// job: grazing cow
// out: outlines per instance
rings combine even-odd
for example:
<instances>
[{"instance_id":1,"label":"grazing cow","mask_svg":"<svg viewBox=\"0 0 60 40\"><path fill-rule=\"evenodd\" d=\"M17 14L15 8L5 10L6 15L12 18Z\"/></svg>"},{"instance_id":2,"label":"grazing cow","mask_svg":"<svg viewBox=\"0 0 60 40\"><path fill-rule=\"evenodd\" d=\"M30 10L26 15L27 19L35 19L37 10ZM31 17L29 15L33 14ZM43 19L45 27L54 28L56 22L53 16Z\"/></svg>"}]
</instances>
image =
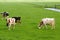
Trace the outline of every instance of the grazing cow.
<instances>
[{"instance_id":1,"label":"grazing cow","mask_svg":"<svg viewBox=\"0 0 60 40\"><path fill-rule=\"evenodd\" d=\"M8 30L10 30L11 26L12 24L13 26L12 27L14 30L15 26L15 18L7 18L7 22Z\"/></svg>"},{"instance_id":2,"label":"grazing cow","mask_svg":"<svg viewBox=\"0 0 60 40\"><path fill-rule=\"evenodd\" d=\"M39 24L39 28L40 30L43 24L47 29L47 24L51 25L52 27L50 28L55 29L55 19L53 18L43 18Z\"/></svg>"},{"instance_id":3,"label":"grazing cow","mask_svg":"<svg viewBox=\"0 0 60 40\"><path fill-rule=\"evenodd\" d=\"M5 12L1 13L4 18L8 17L9 16L8 12Z\"/></svg>"},{"instance_id":4,"label":"grazing cow","mask_svg":"<svg viewBox=\"0 0 60 40\"><path fill-rule=\"evenodd\" d=\"M15 22L18 23L16 22L21 23L21 17L13 17L11 18L15 18Z\"/></svg>"}]
</instances>

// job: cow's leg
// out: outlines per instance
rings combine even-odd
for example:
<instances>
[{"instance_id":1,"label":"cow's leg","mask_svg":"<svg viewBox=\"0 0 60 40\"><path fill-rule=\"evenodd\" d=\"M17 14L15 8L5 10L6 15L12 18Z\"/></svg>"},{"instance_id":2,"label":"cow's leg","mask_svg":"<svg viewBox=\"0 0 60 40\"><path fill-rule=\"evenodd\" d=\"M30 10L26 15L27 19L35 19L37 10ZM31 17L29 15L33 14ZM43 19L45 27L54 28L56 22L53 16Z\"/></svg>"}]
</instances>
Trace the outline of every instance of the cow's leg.
<instances>
[{"instance_id":1,"label":"cow's leg","mask_svg":"<svg viewBox=\"0 0 60 40\"><path fill-rule=\"evenodd\" d=\"M21 23L21 20L17 20L18 23Z\"/></svg>"},{"instance_id":2,"label":"cow's leg","mask_svg":"<svg viewBox=\"0 0 60 40\"><path fill-rule=\"evenodd\" d=\"M47 26L48 25L45 25L46 29L48 29Z\"/></svg>"},{"instance_id":3,"label":"cow's leg","mask_svg":"<svg viewBox=\"0 0 60 40\"><path fill-rule=\"evenodd\" d=\"M15 25L13 25L13 31L15 29Z\"/></svg>"},{"instance_id":4,"label":"cow's leg","mask_svg":"<svg viewBox=\"0 0 60 40\"><path fill-rule=\"evenodd\" d=\"M50 29L55 29L55 23L54 22L51 24L52 28Z\"/></svg>"},{"instance_id":5,"label":"cow's leg","mask_svg":"<svg viewBox=\"0 0 60 40\"><path fill-rule=\"evenodd\" d=\"M9 30L10 30L11 24L9 24L8 29Z\"/></svg>"},{"instance_id":6,"label":"cow's leg","mask_svg":"<svg viewBox=\"0 0 60 40\"><path fill-rule=\"evenodd\" d=\"M48 29L46 23L44 23L44 25L46 28L47 29Z\"/></svg>"},{"instance_id":7,"label":"cow's leg","mask_svg":"<svg viewBox=\"0 0 60 40\"><path fill-rule=\"evenodd\" d=\"M47 30L47 22L45 21L43 21L43 24L46 28Z\"/></svg>"},{"instance_id":8,"label":"cow's leg","mask_svg":"<svg viewBox=\"0 0 60 40\"><path fill-rule=\"evenodd\" d=\"M13 25L13 31L15 28L15 22Z\"/></svg>"},{"instance_id":9,"label":"cow's leg","mask_svg":"<svg viewBox=\"0 0 60 40\"><path fill-rule=\"evenodd\" d=\"M55 29L55 25L54 27L53 25L51 29Z\"/></svg>"}]
</instances>

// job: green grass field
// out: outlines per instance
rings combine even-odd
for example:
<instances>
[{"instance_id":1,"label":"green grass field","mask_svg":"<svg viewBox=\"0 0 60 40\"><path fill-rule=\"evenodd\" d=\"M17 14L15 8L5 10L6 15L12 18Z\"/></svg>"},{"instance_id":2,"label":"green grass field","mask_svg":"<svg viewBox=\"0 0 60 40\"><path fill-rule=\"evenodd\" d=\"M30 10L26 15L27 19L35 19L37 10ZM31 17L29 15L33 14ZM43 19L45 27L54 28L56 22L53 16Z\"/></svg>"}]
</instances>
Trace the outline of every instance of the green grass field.
<instances>
[{"instance_id":1,"label":"green grass field","mask_svg":"<svg viewBox=\"0 0 60 40\"><path fill-rule=\"evenodd\" d=\"M17 23L15 27L15 30L11 30L9 31L6 25L6 20L4 19L5 20L1 20L1 19L2 18L0 14L0 18L0 40L59 40L60 38L60 13L58 12L47 10L43 8L39 7L35 7L38 5L34 5L31 3L0 3L0 12L4 12L5 11L9 12L10 16L10 17L15 16L21 16L21 24ZM46 18L44 17L49 17L53 18L51 17L55 18L56 23L55 27L56 25L56 29L54 30L49 29L52 27L50 26L48 26L48 29L44 29L46 28L40 30L37 28L39 27L37 27L42 18ZM36 3L35 2L35 4L36 4Z\"/></svg>"}]
</instances>

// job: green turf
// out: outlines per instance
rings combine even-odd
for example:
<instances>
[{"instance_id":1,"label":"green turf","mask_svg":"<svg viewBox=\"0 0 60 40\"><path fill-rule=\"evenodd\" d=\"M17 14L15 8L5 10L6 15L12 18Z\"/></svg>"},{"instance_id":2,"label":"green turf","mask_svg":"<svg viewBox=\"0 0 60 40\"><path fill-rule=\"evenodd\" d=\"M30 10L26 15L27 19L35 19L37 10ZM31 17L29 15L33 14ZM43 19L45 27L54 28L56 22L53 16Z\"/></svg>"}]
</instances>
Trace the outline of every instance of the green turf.
<instances>
[{"instance_id":1,"label":"green turf","mask_svg":"<svg viewBox=\"0 0 60 40\"><path fill-rule=\"evenodd\" d=\"M6 24L6 20L4 19L5 20L1 20L2 16L1 18L1 14L0 16L0 40L59 40L60 34L60 26L59 28L60 24L60 13L58 12L50 11L43 8L37 7L35 6L37 5L32 5L32 2L31 4L29 3L0 3L0 12L7 11L9 12L10 16L10 17L15 16L21 16L21 24L17 23L14 30L9 30L11 31L8 30ZM49 25L47 30L46 28L39 30L38 27L37 27L42 18L46 18L44 17L49 17L53 18L51 17L55 18L56 23L55 27L56 25L56 29L54 30L49 29L52 27L50 26Z\"/></svg>"}]
</instances>

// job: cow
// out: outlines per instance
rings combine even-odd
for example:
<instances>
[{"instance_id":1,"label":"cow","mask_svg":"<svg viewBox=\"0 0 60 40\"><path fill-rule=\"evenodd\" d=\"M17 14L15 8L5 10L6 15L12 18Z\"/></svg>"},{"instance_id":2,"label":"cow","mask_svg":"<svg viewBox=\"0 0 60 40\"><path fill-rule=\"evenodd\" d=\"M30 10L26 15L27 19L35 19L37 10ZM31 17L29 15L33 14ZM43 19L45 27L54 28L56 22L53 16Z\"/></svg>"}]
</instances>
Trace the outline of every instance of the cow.
<instances>
[{"instance_id":1,"label":"cow","mask_svg":"<svg viewBox=\"0 0 60 40\"><path fill-rule=\"evenodd\" d=\"M5 17L9 16L9 13L8 12L4 12L2 13L1 13L3 17Z\"/></svg>"},{"instance_id":2,"label":"cow","mask_svg":"<svg viewBox=\"0 0 60 40\"><path fill-rule=\"evenodd\" d=\"M7 12L3 12L1 13L3 18L5 18L9 16L9 13Z\"/></svg>"},{"instance_id":3,"label":"cow","mask_svg":"<svg viewBox=\"0 0 60 40\"><path fill-rule=\"evenodd\" d=\"M15 22L17 23L21 23L21 17L13 17L11 18L15 18Z\"/></svg>"},{"instance_id":4,"label":"cow","mask_svg":"<svg viewBox=\"0 0 60 40\"><path fill-rule=\"evenodd\" d=\"M14 30L15 26L16 22L15 24L15 18L7 18L6 21L7 19L7 24L6 25L8 26L8 30L10 30L11 26ZM12 25L13 25L13 26L12 27Z\"/></svg>"},{"instance_id":5,"label":"cow","mask_svg":"<svg viewBox=\"0 0 60 40\"><path fill-rule=\"evenodd\" d=\"M40 23L39 22L38 28L41 29L43 25L47 28L47 24L50 25L51 25L51 29L55 29L55 19L53 18L43 18Z\"/></svg>"}]
</instances>

